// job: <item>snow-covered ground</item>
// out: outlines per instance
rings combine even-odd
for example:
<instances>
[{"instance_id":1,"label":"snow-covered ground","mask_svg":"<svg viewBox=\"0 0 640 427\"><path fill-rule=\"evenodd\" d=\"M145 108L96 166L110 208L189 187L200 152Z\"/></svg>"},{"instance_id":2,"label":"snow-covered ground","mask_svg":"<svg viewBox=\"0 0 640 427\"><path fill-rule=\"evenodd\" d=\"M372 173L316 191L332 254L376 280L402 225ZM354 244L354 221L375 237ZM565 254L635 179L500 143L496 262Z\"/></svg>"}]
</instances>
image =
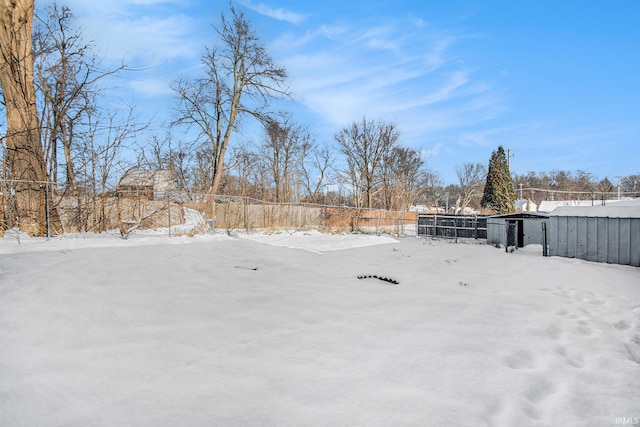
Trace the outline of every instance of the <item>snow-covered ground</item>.
<instances>
[{"instance_id":1,"label":"snow-covered ground","mask_svg":"<svg viewBox=\"0 0 640 427\"><path fill-rule=\"evenodd\" d=\"M108 235L79 235L47 240L20 238L10 233L0 240L0 426L477 426L603 426L628 424L640 418L640 269L560 258L542 258L539 245L511 253L486 245L383 236L325 235L316 232L220 233L174 238L141 233L124 240ZM357 279L362 275L375 275L399 280L398 286L374 278Z\"/></svg>"}]
</instances>

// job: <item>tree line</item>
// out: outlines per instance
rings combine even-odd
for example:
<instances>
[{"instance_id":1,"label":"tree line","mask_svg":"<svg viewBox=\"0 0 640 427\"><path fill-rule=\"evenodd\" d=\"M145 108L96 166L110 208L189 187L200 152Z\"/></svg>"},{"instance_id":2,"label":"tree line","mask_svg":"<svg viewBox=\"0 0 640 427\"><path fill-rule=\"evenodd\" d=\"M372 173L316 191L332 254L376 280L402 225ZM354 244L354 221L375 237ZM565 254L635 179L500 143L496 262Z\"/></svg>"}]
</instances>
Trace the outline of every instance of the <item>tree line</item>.
<instances>
[{"instance_id":1,"label":"tree line","mask_svg":"<svg viewBox=\"0 0 640 427\"><path fill-rule=\"evenodd\" d=\"M558 171L511 176L502 146L493 153L487 168L482 163L464 163L456 168L457 183L445 186L440 175L428 167L419 150L401 145L401 132L395 123L364 116L338 130L332 141L317 141L310 128L296 122L292 114L272 110L275 99L290 99L286 69L273 60L244 14L231 6L228 14L223 13L214 28L217 36L201 57L202 72L198 75L177 77L170 85L175 97L174 118L165 131L139 143L138 137L152 126L137 119L136 106L123 104L109 97L108 84L116 77L131 71L125 64L105 69L96 55L95 48L74 25L72 10L54 4L40 15L34 14L34 0L18 0L0 4L0 48L0 85L6 118L6 131L2 141L1 190L6 208L4 222L36 235L43 234L46 222L55 228L59 221L51 193L78 198L112 189L126 170L132 168L173 170L183 194L202 193L236 195L276 202L301 202L396 210L409 209L411 205L443 206L459 213L467 208L505 211L519 188L535 188L574 192L581 195L608 192L613 186L607 179L597 182L589 173ZM250 119L261 125L262 137L252 141L242 140L241 129ZM622 179L623 192L639 192L640 182L637 175ZM176 139L174 130L189 135L188 140ZM51 188L46 182L62 183Z\"/></svg>"}]
</instances>

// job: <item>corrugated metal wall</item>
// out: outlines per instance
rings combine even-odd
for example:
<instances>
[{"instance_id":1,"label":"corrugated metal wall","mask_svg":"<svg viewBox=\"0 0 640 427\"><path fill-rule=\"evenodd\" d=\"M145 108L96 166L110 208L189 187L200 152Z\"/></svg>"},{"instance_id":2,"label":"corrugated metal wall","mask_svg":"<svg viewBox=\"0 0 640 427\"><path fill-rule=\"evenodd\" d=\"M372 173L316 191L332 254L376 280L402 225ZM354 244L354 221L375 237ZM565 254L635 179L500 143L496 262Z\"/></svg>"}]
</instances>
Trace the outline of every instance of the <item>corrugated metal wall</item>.
<instances>
[{"instance_id":1,"label":"corrugated metal wall","mask_svg":"<svg viewBox=\"0 0 640 427\"><path fill-rule=\"evenodd\" d=\"M547 222L547 218L541 219L525 219L523 224L524 230L524 245L534 244L538 244L542 245L543 243L542 224Z\"/></svg>"},{"instance_id":2,"label":"corrugated metal wall","mask_svg":"<svg viewBox=\"0 0 640 427\"><path fill-rule=\"evenodd\" d=\"M640 266L640 218L618 218L563 216L550 216L549 221L549 255L576 258L592 261L627 265Z\"/></svg>"},{"instance_id":3,"label":"corrugated metal wall","mask_svg":"<svg viewBox=\"0 0 640 427\"><path fill-rule=\"evenodd\" d=\"M496 218L489 217L487 220L487 243L491 245L498 245L506 246L506 220L503 218Z\"/></svg>"}]
</instances>

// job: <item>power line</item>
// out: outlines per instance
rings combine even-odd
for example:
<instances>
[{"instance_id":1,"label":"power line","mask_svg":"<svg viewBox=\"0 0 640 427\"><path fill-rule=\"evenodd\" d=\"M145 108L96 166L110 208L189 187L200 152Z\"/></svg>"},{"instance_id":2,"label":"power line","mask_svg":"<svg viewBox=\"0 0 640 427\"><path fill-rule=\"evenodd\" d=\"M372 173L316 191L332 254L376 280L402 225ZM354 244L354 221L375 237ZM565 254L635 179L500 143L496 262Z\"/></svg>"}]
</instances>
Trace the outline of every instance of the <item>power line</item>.
<instances>
[{"instance_id":1,"label":"power line","mask_svg":"<svg viewBox=\"0 0 640 427\"><path fill-rule=\"evenodd\" d=\"M590 191L561 190L556 189L542 188L531 187L527 188L521 188L521 191L533 191L542 192L563 194L586 195L619 195L621 196L626 194L631 195L637 194L637 192L621 192L620 190L616 191L600 191L596 190Z\"/></svg>"}]
</instances>

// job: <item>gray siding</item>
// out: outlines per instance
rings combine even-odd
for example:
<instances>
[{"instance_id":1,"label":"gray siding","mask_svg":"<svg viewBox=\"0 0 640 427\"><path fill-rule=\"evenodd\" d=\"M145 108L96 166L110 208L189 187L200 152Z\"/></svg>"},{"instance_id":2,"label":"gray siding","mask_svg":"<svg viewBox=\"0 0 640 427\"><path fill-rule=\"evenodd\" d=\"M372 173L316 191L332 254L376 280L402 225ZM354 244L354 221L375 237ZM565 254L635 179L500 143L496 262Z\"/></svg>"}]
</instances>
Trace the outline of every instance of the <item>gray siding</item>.
<instances>
[{"instance_id":1,"label":"gray siding","mask_svg":"<svg viewBox=\"0 0 640 427\"><path fill-rule=\"evenodd\" d=\"M496 218L489 217L487 220L487 244L494 245L498 245L506 246L506 220L503 218Z\"/></svg>"},{"instance_id":2,"label":"gray siding","mask_svg":"<svg viewBox=\"0 0 640 427\"><path fill-rule=\"evenodd\" d=\"M524 245L535 244L543 245L542 228L542 224L548 221L545 219L530 219L525 218L523 221L524 233Z\"/></svg>"},{"instance_id":3,"label":"gray siding","mask_svg":"<svg viewBox=\"0 0 640 427\"><path fill-rule=\"evenodd\" d=\"M559 256L582 259L592 261L636 266L640 266L640 218L617 218L595 217L561 216L550 216L549 221L549 255L554 256Z\"/></svg>"}]
</instances>

